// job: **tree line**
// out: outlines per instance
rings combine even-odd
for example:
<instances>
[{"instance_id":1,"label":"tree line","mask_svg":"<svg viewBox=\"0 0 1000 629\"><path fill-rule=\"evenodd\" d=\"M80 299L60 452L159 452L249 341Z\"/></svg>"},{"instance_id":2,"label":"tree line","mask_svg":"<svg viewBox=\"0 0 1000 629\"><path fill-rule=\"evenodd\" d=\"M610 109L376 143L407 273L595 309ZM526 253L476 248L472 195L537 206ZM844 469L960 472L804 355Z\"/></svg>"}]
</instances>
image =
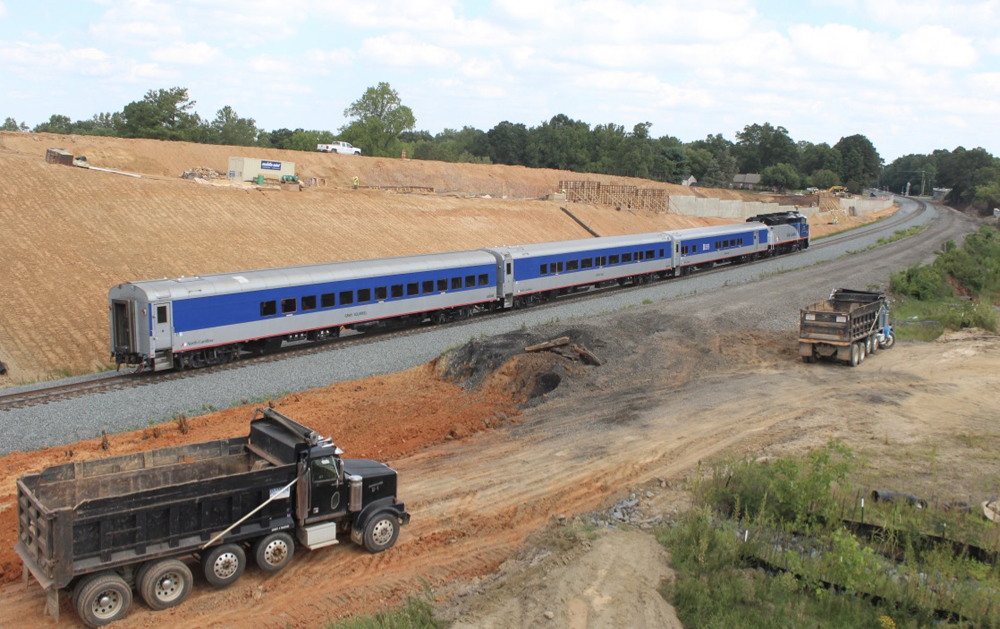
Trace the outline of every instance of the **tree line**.
<instances>
[{"instance_id":1,"label":"tree line","mask_svg":"<svg viewBox=\"0 0 1000 629\"><path fill-rule=\"evenodd\" d=\"M369 88L343 112L348 123L334 131L280 128L270 131L258 128L254 119L241 117L228 105L220 109L212 120L200 118L185 87L149 90L141 100L130 102L119 112L99 113L89 119L73 121L65 115L55 115L30 130L37 132L155 139L294 150L315 151L316 145L341 139L361 148L365 155L399 157L404 150L410 158L453 162L490 163L637 177L674 183L691 174L705 187L728 187L737 173L759 173L762 185L779 190L843 186L856 193L873 186L903 193L908 181L911 194L928 193L934 187L951 187L951 203L986 208L1000 205L1000 161L982 148L933 151L931 155L906 155L886 165L869 139L859 134L841 138L835 145L793 140L786 128L768 123L746 125L731 141L718 134L686 143L672 136L653 137L650 122L637 123L631 130L614 123L594 125L559 114L533 127L504 120L486 132L469 126L437 132L415 130L416 117L387 82ZM28 131L28 124L7 118L0 130Z\"/></svg>"}]
</instances>

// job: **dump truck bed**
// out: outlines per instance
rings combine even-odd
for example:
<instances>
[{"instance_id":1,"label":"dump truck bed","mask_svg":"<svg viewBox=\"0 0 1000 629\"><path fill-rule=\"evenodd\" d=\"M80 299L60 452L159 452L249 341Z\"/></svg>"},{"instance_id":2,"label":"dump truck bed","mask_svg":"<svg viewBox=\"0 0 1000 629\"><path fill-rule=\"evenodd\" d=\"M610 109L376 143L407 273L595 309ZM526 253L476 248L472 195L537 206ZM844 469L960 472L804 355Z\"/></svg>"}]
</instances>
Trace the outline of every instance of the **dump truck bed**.
<instances>
[{"instance_id":1,"label":"dump truck bed","mask_svg":"<svg viewBox=\"0 0 1000 629\"><path fill-rule=\"evenodd\" d=\"M825 343L836 345L847 345L871 334L877 324L879 311L884 307L884 297L882 293L844 289L836 289L829 300L824 300L810 305L800 311L800 342Z\"/></svg>"},{"instance_id":2,"label":"dump truck bed","mask_svg":"<svg viewBox=\"0 0 1000 629\"><path fill-rule=\"evenodd\" d=\"M243 437L157 450L57 466L18 479L19 540L15 550L43 587L66 587L75 576L198 547L296 479L296 464L261 458ZM228 541L293 524L291 499L287 497L275 500L225 537Z\"/></svg>"}]
</instances>

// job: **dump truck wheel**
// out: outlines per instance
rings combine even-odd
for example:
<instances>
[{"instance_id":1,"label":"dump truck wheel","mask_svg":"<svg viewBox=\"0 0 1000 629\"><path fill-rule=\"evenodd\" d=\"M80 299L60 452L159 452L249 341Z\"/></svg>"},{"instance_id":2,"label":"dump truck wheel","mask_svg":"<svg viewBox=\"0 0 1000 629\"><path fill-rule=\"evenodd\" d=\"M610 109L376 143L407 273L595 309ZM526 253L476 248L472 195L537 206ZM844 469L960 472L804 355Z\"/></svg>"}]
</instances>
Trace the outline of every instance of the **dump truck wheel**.
<instances>
[{"instance_id":1,"label":"dump truck wheel","mask_svg":"<svg viewBox=\"0 0 1000 629\"><path fill-rule=\"evenodd\" d=\"M157 611L170 608L183 603L190 594L193 587L193 576L189 567L181 561L174 559L169 559L153 563L143 570L140 578L137 582L137 591L150 608Z\"/></svg>"},{"instance_id":2,"label":"dump truck wheel","mask_svg":"<svg viewBox=\"0 0 1000 629\"><path fill-rule=\"evenodd\" d=\"M398 536L399 528L399 523L397 518L390 513L383 513L372 518L366 526L363 540L365 548L372 553L379 553L393 546Z\"/></svg>"},{"instance_id":3,"label":"dump truck wheel","mask_svg":"<svg viewBox=\"0 0 1000 629\"><path fill-rule=\"evenodd\" d=\"M895 333L890 331L886 336L885 344L883 344L883 348L886 349L893 347L895 340Z\"/></svg>"},{"instance_id":4,"label":"dump truck wheel","mask_svg":"<svg viewBox=\"0 0 1000 629\"><path fill-rule=\"evenodd\" d=\"M860 349L859 344L853 343L851 346L851 356L848 363L851 367L857 367L860 363Z\"/></svg>"},{"instance_id":5,"label":"dump truck wheel","mask_svg":"<svg viewBox=\"0 0 1000 629\"><path fill-rule=\"evenodd\" d=\"M293 538L285 532L276 532L259 539L253 546L253 553L257 566L264 571L271 573L278 572L289 564L293 556L295 546Z\"/></svg>"},{"instance_id":6,"label":"dump truck wheel","mask_svg":"<svg viewBox=\"0 0 1000 629\"><path fill-rule=\"evenodd\" d=\"M243 573L246 563L246 556L242 547L235 544L224 544L214 548L202 557L202 564L206 580L215 587L222 588L227 587L237 581Z\"/></svg>"},{"instance_id":7,"label":"dump truck wheel","mask_svg":"<svg viewBox=\"0 0 1000 629\"><path fill-rule=\"evenodd\" d=\"M128 614L132 601L132 590L120 575L112 572L102 572L86 578L77 585L74 594L76 611L85 624L91 627L99 627L124 618Z\"/></svg>"}]
</instances>

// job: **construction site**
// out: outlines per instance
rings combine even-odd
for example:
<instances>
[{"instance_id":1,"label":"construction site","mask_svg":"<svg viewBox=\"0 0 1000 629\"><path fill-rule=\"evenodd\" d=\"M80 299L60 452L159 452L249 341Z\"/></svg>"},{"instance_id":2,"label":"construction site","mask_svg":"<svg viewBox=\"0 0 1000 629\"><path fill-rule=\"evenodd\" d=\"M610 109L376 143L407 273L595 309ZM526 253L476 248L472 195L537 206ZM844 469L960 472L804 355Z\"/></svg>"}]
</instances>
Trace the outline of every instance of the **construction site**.
<instances>
[{"instance_id":1,"label":"construction site","mask_svg":"<svg viewBox=\"0 0 1000 629\"><path fill-rule=\"evenodd\" d=\"M551 310L537 323L492 336L473 327L458 328L437 357L424 364L303 390L274 392L258 400L236 399L223 409L192 398L194 414L156 419L124 431L97 430L90 439L56 434L57 445L0 457L0 626L48 627L42 588L22 583L23 565L13 548L18 539L17 478L48 467L244 435L256 407L268 405L333 439L352 458L372 458L399 471L399 495L414 516L392 549L372 555L351 544L300 553L277 575L249 568L236 585L220 590L201 582L183 605L159 612L137 603L117 626L320 628L335 620L397 607L411 596L423 596L451 627L683 627L662 591L675 577L670 558L653 533L680 520L710 463L738 456L761 460L803 455L835 439L855 450L860 480L943 500L957 496L973 503L996 492L1000 363L997 337L968 329L929 343L903 341L859 368L802 363L797 353L798 307L842 284L886 285L890 271L924 260L945 241L973 230L971 222L941 207L939 220L912 238L846 254L822 263L763 274L751 281L686 292L671 300L623 299L584 321ZM4 298L0 313L0 388L108 370L108 287L128 281L614 235L732 223L780 208L805 213L813 239L872 223L897 211L894 200L716 190L561 171L92 137L0 132L0 165L13 176L0 203L5 236L0 262ZM294 163L297 181L231 181L226 168L232 156ZM105 396L91 395L84 413L104 422ZM82 626L65 595L58 626ZM11 434L38 428L17 424L0 410L0 429ZM156 383L129 394L156 400ZM197 372L180 387L193 391Z\"/></svg>"}]
</instances>

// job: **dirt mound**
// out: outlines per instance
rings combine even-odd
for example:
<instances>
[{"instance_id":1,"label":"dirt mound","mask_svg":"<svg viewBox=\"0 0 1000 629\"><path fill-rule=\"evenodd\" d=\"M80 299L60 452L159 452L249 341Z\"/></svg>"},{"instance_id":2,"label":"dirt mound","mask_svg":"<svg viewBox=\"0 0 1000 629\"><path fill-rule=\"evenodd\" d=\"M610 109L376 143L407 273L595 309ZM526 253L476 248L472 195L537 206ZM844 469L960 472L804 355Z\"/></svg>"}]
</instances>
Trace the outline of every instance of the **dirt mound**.
<instances>
[{"instance_id":1,"label":"dirt mound","mask_svg":"<svg viewBox=\"0 0 1000 629\"><path fill-rule=\"evenodd\" d=\"M582 375L590 363L581 351L593 352L606 346L595 329L581 327L553 332L550 325L541 332L517 331L494 337L472 340L460 347L445 353L432 363L435 374L457 383L470 390L477 390L511 399L515 403L524 405L552 392L566 380ZM554 348L528 352L528 348L556 339L569 339Z\"/></svg>"}]
</instances>

